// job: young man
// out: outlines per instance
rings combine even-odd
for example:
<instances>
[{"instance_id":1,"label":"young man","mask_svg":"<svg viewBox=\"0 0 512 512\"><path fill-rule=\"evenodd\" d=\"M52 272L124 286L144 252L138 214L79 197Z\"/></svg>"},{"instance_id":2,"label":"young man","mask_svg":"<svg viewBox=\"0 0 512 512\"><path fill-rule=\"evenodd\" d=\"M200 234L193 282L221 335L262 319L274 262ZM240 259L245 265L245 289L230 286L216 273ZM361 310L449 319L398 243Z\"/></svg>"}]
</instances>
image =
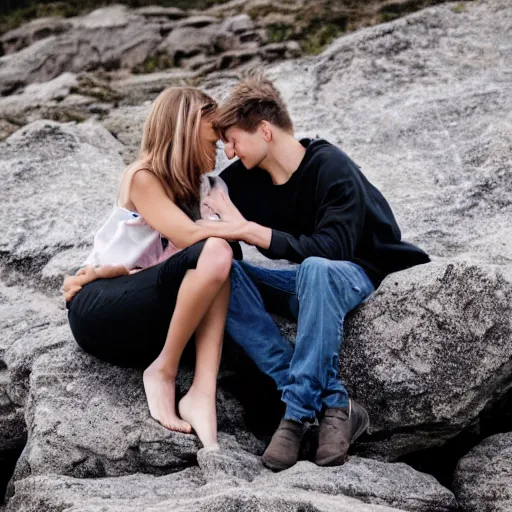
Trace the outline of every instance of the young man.
<instances>
[{"instance_id":1,"label":"young man","mask_svg":"<svg viewBox=\"0 0 512 512\"><path fill-rule=\"evenodd\" d=\"M284 417L263 456L264 465L274 470L286 469L297 461L305 421L320 419L319 442L315 462L320 465L338 465L345 461L349 445L367 429L369 421L367 411L350 397L337 375L344 320L347 313L366 299L389 273L430 261L421 249L401 240L401 233L388 204L382 195L364 176L356 164L342 151L324 140L294 139L292 122L280 95L271 82L260 76L239 83L219 111L215 124L224 138L227 158L240 158L220 174L228 186L230 198L223 196L211 204L226 222L238 223L241 228L240 239L254 245L266 256L273 259L285 259L301 264L297 269L275 270L261 268L242 262L234 262L231 300L226 330L255 362L259 369L274 379L286 406ZM268 311L294 318L299 322L295 346L283 338Z\"/></svg>"}]
</instances>

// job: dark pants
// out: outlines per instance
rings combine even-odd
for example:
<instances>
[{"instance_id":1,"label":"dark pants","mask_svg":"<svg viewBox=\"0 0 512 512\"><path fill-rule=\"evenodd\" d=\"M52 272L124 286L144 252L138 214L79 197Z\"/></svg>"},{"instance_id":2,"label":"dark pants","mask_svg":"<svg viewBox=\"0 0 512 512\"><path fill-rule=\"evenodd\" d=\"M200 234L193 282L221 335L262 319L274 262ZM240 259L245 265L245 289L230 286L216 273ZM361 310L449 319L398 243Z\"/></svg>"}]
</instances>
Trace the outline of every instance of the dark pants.
<instances>
[{"instance_id":1,"label":"dark pants","mask_svg":"<svg viewBox=\"0 0 512 512\"><path fill-rule=\"evenodd\" d=\"M164 346L169 326L175 307L179 289L187 270L195 269L205 241L201 241L177 253L162 263L136 273L109 279L99 279L85 285L68 304L68 316L71 329L75 339L83 350L100 359L118 366L131 367L146 367L156 358Z\"/></svg>"}]
</instances>

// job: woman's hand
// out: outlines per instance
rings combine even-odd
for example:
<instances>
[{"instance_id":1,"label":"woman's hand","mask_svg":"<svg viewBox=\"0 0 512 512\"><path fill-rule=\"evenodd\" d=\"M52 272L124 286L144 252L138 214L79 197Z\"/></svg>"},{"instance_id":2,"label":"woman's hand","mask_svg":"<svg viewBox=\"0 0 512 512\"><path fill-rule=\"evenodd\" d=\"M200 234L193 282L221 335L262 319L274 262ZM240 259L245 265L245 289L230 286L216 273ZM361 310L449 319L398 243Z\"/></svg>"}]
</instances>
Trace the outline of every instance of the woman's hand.
<instances>
[{"instance_id":1,"label":"woman's hand","mask_svg":"<svg viewBox=\"0 0 512 512\"><path fill-rule=\"evenodd\" d=\"M242 224L246 222L246 220L230 199L228 194L224 190L220 188L214 188L211 192L202 202L219 215L222 221L230 222L235 224L238 223Z\"/></svg>"},{"instance_id":2,"label":"woman's hand","mask_svg":"<svg viewBox=\"0 0 512 512\"><path fill-rule=\"evenodd\" d=\"M111 265L107 265L98 267L87 266L79 269L74 276L65 276L61 291L66 301L69 302L84 285L97 279L102 278L111 278L125 275L129 273L128 269L124 266L119 265L115 266Z\"/></svg>"}]
</instances>

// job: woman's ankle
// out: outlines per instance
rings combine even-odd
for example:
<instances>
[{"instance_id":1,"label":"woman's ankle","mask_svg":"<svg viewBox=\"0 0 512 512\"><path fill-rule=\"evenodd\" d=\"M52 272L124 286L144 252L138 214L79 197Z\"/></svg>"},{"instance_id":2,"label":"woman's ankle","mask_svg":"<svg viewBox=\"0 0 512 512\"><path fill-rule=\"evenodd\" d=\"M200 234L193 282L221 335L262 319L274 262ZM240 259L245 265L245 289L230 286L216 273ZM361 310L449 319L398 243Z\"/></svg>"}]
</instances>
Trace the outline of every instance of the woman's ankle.
<instances>
[{"instance_id":1,"label":"woman's ankle","mask_svg":"<svg viewBox=\"0 0 512 512\"><path fill-rule=\"evenodd\" d=\"M164 375L168 379L176 380L177 374L177 370L171 366L163 359L157 358L147 367L144 373L158 373Z\"/></svg>"},{"instance_id":2,"label":"woman's ankle","mask_svg":"<svg viewBox=\"0 0 512 512\"><path fill-rule=\"evenodd\" d=\"M196 384L193 382L187 393L195 397L216 400L216 381L212 383L206 383Z\"/></svg>"}]
</instances>

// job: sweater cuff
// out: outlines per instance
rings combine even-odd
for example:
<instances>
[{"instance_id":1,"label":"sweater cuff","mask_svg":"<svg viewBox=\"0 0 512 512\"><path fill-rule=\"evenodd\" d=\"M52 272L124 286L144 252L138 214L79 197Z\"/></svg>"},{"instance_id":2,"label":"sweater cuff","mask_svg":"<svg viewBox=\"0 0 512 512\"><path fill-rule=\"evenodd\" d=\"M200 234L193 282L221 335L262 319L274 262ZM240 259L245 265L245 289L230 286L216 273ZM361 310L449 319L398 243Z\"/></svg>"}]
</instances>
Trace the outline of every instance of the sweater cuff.
<instances>
[{"instance_id":1,"label":"sweater cuff","mask_svg":"<svg viewBox=\"0 0 512 512\"><path fill-rule=\"evenodd\" d=\"M278 230L272 229L272 233L270 245L268 251L276 258L282 259L286 259L286 257L288 246L287 234L283 232Z\"/></svg>"}]
</instances>

